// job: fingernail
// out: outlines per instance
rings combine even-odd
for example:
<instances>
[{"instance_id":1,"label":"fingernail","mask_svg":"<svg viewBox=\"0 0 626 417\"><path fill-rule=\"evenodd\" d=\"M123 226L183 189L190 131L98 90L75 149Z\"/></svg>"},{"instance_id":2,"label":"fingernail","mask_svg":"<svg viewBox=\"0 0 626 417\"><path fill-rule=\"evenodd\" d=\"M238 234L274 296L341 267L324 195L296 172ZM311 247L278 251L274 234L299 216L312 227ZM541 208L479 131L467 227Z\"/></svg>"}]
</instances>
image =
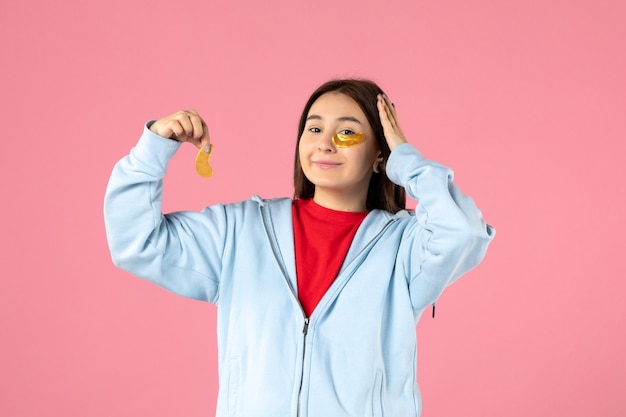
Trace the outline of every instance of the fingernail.
<instances>
[{"instance_id":1,"label":"fingernail","mask_svg":"<svg viewBox=\"0 0 626 417\"><path fill-rule=\"evenodd\" d=\"M205 150L206 153L209 153L210 151L210 146L205 146L204 150Z\"/></svg>"},{"instance_id":2,"label":"fingernail","mask_svg":"<svg viewBox=\"0 0 626 417\"><path fill-rule=\"evenodd\" d=\"M194 133L191 132L187 133L188 138L189 137L192 137L193 134Z\"/></svg>"}]
</instances>

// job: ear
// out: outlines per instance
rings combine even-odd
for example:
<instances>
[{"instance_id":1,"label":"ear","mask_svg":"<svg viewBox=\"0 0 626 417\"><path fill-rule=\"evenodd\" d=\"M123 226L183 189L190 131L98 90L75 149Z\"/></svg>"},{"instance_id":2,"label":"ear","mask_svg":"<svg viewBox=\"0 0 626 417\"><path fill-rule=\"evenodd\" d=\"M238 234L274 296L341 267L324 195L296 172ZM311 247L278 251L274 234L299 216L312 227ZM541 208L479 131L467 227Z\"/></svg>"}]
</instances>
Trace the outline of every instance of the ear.
<instances>
[{"instance_id":1,"label":"ear","mask_svg":"<svg viewBox=\"0 0 626 417\"><path fill-rule=\"evenodd\" d=\"M384 162L383 164L384 159L381 152L380 151L377 157L374 162L373 167L373 172L378 174L379 173L383 170L384 170Z\"/></svg>"}]
</instances>

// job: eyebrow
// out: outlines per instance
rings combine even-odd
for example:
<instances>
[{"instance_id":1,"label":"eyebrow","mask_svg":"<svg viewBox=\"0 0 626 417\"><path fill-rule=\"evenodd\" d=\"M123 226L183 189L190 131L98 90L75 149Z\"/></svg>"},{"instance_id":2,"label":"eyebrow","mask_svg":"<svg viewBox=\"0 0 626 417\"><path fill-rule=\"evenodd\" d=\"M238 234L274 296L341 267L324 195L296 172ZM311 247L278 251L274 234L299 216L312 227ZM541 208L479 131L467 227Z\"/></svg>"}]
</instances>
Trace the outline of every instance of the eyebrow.
<instances>
[{"instance_id":1,"label":"eyebrow","mask_svg":"<svg viewBox=\"0 0 626 417\"><path fill-rule=\"evenodd\" d=\"M342 116L335 119L338 121L349 121L354 122L362 126L363 126L362 122L358 119L354 117L350 116ZM311 115L307 117L306 121L313 120L323 120L322 116L316 115Z\"/></svg>"}]
</instances>

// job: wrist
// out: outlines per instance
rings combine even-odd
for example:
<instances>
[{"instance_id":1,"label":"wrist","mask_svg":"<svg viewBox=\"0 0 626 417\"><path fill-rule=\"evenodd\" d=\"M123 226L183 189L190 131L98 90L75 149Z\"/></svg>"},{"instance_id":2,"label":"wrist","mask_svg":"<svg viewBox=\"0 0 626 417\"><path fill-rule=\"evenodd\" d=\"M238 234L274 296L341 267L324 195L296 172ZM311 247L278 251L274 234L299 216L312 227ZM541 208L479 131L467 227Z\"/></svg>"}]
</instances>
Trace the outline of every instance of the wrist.
<instances>
[{"instance_id":1,"label":"wrist","mask_svg":"<svg viewBox=\"0 0 626 417\"><path fill-rule=\"evenodd\" d=\"M408 142L406 139L402 138L395 138L387 142L391 151L393 151L397 146L408 143Z\"/></svg>"}]
</instances>

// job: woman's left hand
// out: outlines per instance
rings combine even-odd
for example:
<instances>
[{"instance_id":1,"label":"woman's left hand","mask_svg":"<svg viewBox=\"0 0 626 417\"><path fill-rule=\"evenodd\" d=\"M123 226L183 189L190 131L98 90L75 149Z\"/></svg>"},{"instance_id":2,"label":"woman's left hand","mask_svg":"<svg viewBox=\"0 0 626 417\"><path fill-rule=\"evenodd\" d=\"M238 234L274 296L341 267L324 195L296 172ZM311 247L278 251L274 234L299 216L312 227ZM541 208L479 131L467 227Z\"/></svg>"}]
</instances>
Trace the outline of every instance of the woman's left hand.
<instances>
[{"instance_id":1,"label":"woman's left hand","mask_svg":"<svg viewBox=\"0 0 626 417\"><path fill-rule=\"evenodd\" d=\"M377 104L382 125L387 143L392 151L397 146L404 143L408 143L400 127L395 107L387 96L383 94L379 94Z\"/></svg>"}]
</instances>

